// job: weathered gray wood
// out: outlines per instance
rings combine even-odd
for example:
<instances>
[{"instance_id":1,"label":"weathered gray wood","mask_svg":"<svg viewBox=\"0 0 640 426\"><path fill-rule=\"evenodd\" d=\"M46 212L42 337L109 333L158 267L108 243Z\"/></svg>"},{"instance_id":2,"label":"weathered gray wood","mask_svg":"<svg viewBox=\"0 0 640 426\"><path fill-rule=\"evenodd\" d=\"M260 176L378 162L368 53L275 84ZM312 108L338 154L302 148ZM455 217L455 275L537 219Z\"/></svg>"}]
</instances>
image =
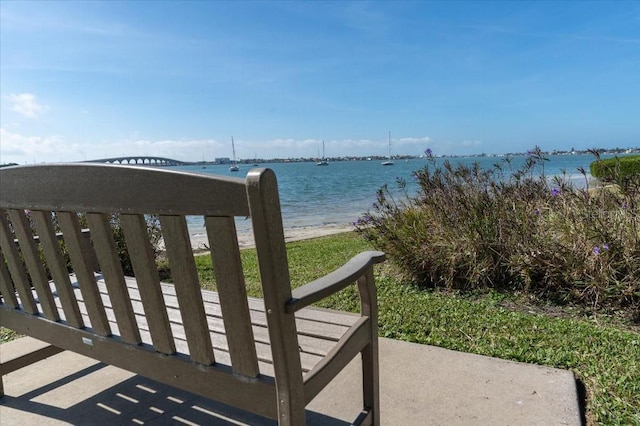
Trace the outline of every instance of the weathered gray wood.
<instances>
[{"instance_id":1,"label":"weathered gray wood","mask_svg":"<svg viewBox=\"0 0 640 426\"><path fill-rule=\"evenodd\" d=\"M103 336L107 336L111 334L110 326L109 325L93 271L93 259L91 255L92 249L88 244L82 232L78 217L76 213L66 212L58 212L57 217L64 236L64 240L76 275L80 284L80 288L89 314L90 322L91 326L96 333Z\"/></svg>"},{"instance_id":2,"label":"weathered gray wood","mask_svg":"<svg viewBox=\"0 0 640 426\"><path fill-rule=\"evenodd\" d=\"M34 346L30 350L10 359L2 357L0 364L0 397L4 396L3 376L31 364L56 354L63 350L51 345L46 345L34 340L35 344L26 346Z\"/></svg>"},{"instance_id":3,"label":"weathered gray wood","mask_svg":"<svg viewBox=\"0 0 640 426\"><path fill-rule=\"evenodd\" d=\"M87 218L97 257L108 293L110 305L113 309L120 335L125 343L139 344L141 340L130 299L121 264L117 252L108 215L97 213L88 213Z\"/></svg>"},{"instance_id":4,"label":"weathered gray wood","mask_svg":"<svg viewBox=\"0 0 640 426\"><path fill-rule=\"evenodd\" d=\"M286 304L291 298L291 291L280 205L275 174L270 169L252 169L247 176L247 191L253 227L260 273L261 277L275 372L278 403L278 421L284 425L299 425L305 422L305 406L301 367L296 336L295 316L285 311Z\"/></svg>"},{"instance_id":5,"label":"weathered gray wood","mask_svg":"<svg viewBox=\"0 0 640 426\"><path fill-rule=\"evenodd\" d=\"M220 295L220 308L225 327L234 373L249 377L256 377L259 373L257 358L251 321L234 219L230 217L206 217L205 221L218 291Z\"/></svg>"},{"instance_id":6,"label":"weathered gray wood","mask_svg":"<svg viewBox=\"0 0 640 426\"><path fill-rule=\"evenodd\" d=\"M376 289L372 264L366 271L364 275L359 278L357 282L360 295L361 307L361 314L370 319L369 335L368 339L370 343L366 346L361 353L362 363L363 387L363 396L365 408L370 410L373 425L380 425L379 384L379 376L378 325L377 294Z\"/></svg>"},{"instance_id":7,"label":"weathered gray wood","mask_svg":"<svg viewBox=\"0 0 640 426\"><path fill-rule=\"evenodd\" d=\"M224 326L221 319L207 313L207 319L212 345L216 352L216 363L232 366ZM176 352L186 355L190 354L188 342L182 323L179 308L167 304L169 318L176 347ZM256 350L258 358L258 363L261 374L273 376L271 349L268 340L264 342L255 341ZM329 352L330 348L320 355L301 351L300 355L303 373L308 372ZM138 317L142 342L148 345L152 344L147 321L142 313ZM112 323L117 337L117 327L114 322L115 318L109 305L105 304L107 311L107 316ZM76 293L78 297L80 309L83 316L88 316L82 300L82 296L78 289ZM134 301L134 306L142 312L142 305ZM332 342L331 348L336 343ZM259 329L263 327L255 327Z\"/></svg>"},{"instance_id":8,"label":"weathered gray wood","mask_svg":"<svg viewBox=\"0 0 640 426\"><path fill-rule=\"evenodd\" d=\"M277 419L273 378L261 376L252 381L241 380L233 375L231 369L223 365L206 366L193 364L189 357L178 355L168 356L157 352L147 345L130 346L115 338L99 336L85 330L72 328L63 324L44 321L40 318L15 311L0 309L0 324L22 333L26 333L35 338L89 357L98 357L103 362L151 378L160 382L258 414Z\"/></svg>"},{"instance_id":9,"label":"weathered gray wood","mask_svg":"<svg viewBox=\"0 0 640 426\"><path fill-rule=\"evenodd\" d=\"M307 354L311 356L325 356L331 349L348 328L344 326L335 338L336 331L332 329L331 336L320 335L316 336L298 335L298 340L302 355ZM223 321L220 308L216 303L205 302L205 308L209 329L212 333L227 334ZM255 337L256 347L261 349L269 345L269 338L263 314L256 322L252 316L252 331ZM172 322L176 317L179 322L179 314L177 317L171 313L172 309L179 310L172 285L164 284L162 288L170 319ZM139 294L134 286L129 288L132 295L132 304L137 312L143 312L142 305L139 301ZM341 316L338 312L320 312L317 318L325 317L325 323L331 323L332 317ZM308 370L316 364L310 357L308 363L303 359L303 370ZM216 340L212 343L216 349L228 350L228 347ZM258 351L260 359L270 359L272 355ZM143 330L146 325L146 321L141 316L140 320ZM304 330L309 322L308 320L297 329ZM104 285L99 281L99 286L102 292L106 292ZM109 301L105 299L105 307L110 308ZM352 317L352 325L359 317ZM203 296L213 293L205 290ZM129 278L128 283L132 282Z\"/></svg>"},{"instance_id":10,"label":"weathered gray wood","mask_svg":"<svg viewBox=\"0 0 640 426\"><path fill-rule=\"evenodd\" d=\"M369 333L371 328L370 319L366 317L361 317L361 319L349 330L323 359L305 376L304 380L305 398L307 403L311 401L360 351L369 343L370 339Z\"/></svg>"},{"instance_id":11,"label":"weathered gray wood","mask_svg":"<svg viewBox=\"0 0 640 426\"><path fill-rule=\"evenodd\" d=\"M65 320L72 326L78 328L84 327L84 323L80 314L75 296L68 275L66 262L62 253L51 219L51 212L47 212L32 210L31 215L36 229L39 235L44 254L58 294L60 298L65 316Z\"/></svg>"},{"instance_id":12,"label":"weathered gray wood","mask_svg":"<svg viewBox=\"0 0 640 426\"><path fill-rule=\"evenodd\" d=\"M353 313L320 308L315 306L314 309L302 309L296 312L296 318L310 320L319 323L323 323L335 325L340 325L348 327L352 325L360 315ZM252 297L247 298L250 311L256 311L264 313L264 303L263 299ZM207 291L203 291L203 298L205 302L215 303L219 303L219 297L217 292ZM167 290L164 294L168 294Z\"/></svg>"},{"instance_id":13,"label":"weathered gray wood","mask_svg":"<svg viewBox=\"0 0 640 426\"><path fill-rule=\"evenodd\" d=\"M38 270L34 247L41 243L55 282L45 284L38 271L40 287L51 288L54 305L46 309L58 311L61 321L47 321L38 313L48 301L39 296L38 288L32 289L2 210L0 273L0 325L199 395L278 420L280 425L296 425L305 423L305 405L332 380L359 352L362 356L363 406L356 423L379 424L377 313L373 265L384 260L384 254L376 252L363 253L338 270L291 292L276 177L271 170L253 170L246 180L168 172L164 170L102 165L50 165L1 169L0 208L15 209L13 221L20 224L16 235L24 247L29 270ZM219 293L200 290L184 214L205 216ZM233 216L251 215L263 290L264 300L247 297ZM160 283L143 214L158 214L175 286ZM322 311L307 306L355 282L362 302L360 315ZM112 213L119 213L135 278L123 276L109 222ZM56 210L75 273L69 274L49 212ZM39 236L32 237L21 211L29 207ZM92 241L85 240L89 233L80 229L76 213L86 212ZM18 302L33 300L32 313Z\"/></svg>"},{"instance_id":14,"label":"weathered gray wood","mask_svg":"<svg viewBox=\"0 0 640 426\"><path fill-rule=\"evenodd\" d=\"M7 305L11 308L14 309L18 308L18 302L14 288L5 261L3 254L0 248L0 296L2 296L2 300L3 304Z\"/></svg>"},{"instance_id":15,"label":"weathered gray wood","mask_svg":"<svg viewBox=\"0 0 640 426\"><path fill-rule=\"evenodd\" d=\"M342 267L316 280L295 289L292 293L292 298L287 304L287 312L293 312L325 298L330 295L344 288L363 275L364 271L375 263L384 262L385 256L383 252L370 251L361 253L355 256Z\"/></svg>"},{"instance_id":16,"label":"weathered gray wood","mask_svg":"<svg viewBox=\"0 0 640 426\"><path fill-rule=\"evenodd\" d=\"M154 348L158 351L167 354L175 353L175 347L165 305L160 286L160 282L151 245L148 239L146 223L142 215L137 215L122 214L121 222L129 254L137 281L141 296L145 314L150 324L150 331L153 341Z\"/></svg>"},{"instance_id":17,"label":"weathered gray wood","mask_svg":"<svg viewBox=\"0 0 640 426\"><path fill-rule=\"evenodd\" d=\"M168 216L160 215L160 222L178 300L183 324L186 334L191 358L196 362L207 365L211 364L215 361L205 314L200 286L195 265L186 222L184 216Z\"/></svg>"},{"instance_id":18,"label":"weathered gray wood","mask_svg":"<svg viewBox=\"0 0 640 426\"><path fill-rule=\"evenodd\" d=\"M20 297L20 301L25 311L31 314L38 313L34 298L31 293L30 284L25 270L16 247L14 243L14 239L10 230L7 218L7 214L5 210L0 210L0 248L4 254L13 284Z\"/></svg>"},{"instance_id":19,"label":"weathered gray wood","mask_svg":"<svg viewBox=\"0 0 640 426\"><path fill-rule=\"evenodd\" d=\"M26 208L34 210L100 212L149 214L187 215L192 214L204 215L249 216L244 179L171 171L155 168L78 163L60 165L52 164L3 168L0 194L4 208ZM215 194L215 196L203 196L203 194Z\"/></svg>"},{"instance_id":20,"label":"weathered gray wood","mask_svg":"<svg viewBox=\"0 0 640 426\"><path fill-rule=\"evenodd\" d=\"M298 337L299 345L302 350L301 354L309 354L308 363L303 359L303 370L311 368L316 363L311 356L325 356L347 330L345 326L330 328L327 334L322 334L323 324L314 321L302 320L298 323ZM262 348L261 344L269 345L269 339L263 305L262 311L251 311L251 318L257 349ZM219 305L211 303L205 303L209 327L212 332L221 333L226 333L221 314ZM163 285L163 292L170 321L174 323L179 322L178 305L172 285ZM139 300L139 295L134 287L130 287L129 290L132 296L132 303L136 312L142 311L142 306ZM271 360L271 355L266 356L258 351L259 359L264 360ZM141 317L141 328L145 327L146 321ZM213 292L203 291L205 296ZM351 322L352 324L360 317L355 317ZM326 313L326 317L337 315ZM327 319L326 324L330 323L331 319Z\"/></svg>"},{"instance_id":21,"label":"weathered gray wood","mask_svg":"<svg viewBox=\"0 0 640 426\"><path fill-rule=\"evenodd\" d=\"M43 312L46 318L55 321L59 320L59 316L54 304L53 297L48 282L48 278L39 254L38 249L34 241L33 235L27 218L25 214L24 210L9 210L9 215L28 271L31 278L31 282L36 291Z\"/></svg>"},{"instance_id":22,"label":"weathered gray wood","mask_svg":"<svg viewBox=\"0 0 640 426\"><path fill-rule=\"evenodd\" d=\"M63 351L61 348L51 345L46 345L32 352L27 353L13 359L4 361L0 364L0 374L1 376L5 375L41 360L47 358Z\"/></svg>"}]
</instances>

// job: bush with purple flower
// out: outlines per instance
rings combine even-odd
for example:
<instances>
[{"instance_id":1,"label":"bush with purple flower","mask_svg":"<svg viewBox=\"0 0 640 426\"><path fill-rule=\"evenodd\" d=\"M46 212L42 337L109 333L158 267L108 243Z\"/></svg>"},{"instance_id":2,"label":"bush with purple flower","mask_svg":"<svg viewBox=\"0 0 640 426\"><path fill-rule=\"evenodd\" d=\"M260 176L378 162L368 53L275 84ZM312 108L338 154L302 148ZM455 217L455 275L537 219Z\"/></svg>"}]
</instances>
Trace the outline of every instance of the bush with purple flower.
<instances>
[{"instance_id":1,"label":"bush with purple flower","mask_svg":"<svg viewBox=\"0 0 640 426\"><path fill-rule=\"evenodd\" d=\"M614 189L592 188L584 169L577 170L584 175L584 187L575 187L566 174L549 178L544 173L545 156L538 147L529 151L522 166L508 175L504 170L513 170L509 157L492 169L482 169L478 164L466 166L446 161L439 165L432 161L411 176L418 186L418 192L398 201L386 187L377 191L377 200L372 209L355 222L356 230L377 248L387 252L389 258L420 286L468 290L495 288L529 292L541 297L550 297L555 302L580 303L592 309L622 308L640 313L640 181L640 177L631 184ZM433 159L433 151L429 147L424 151L428 159Z\"/></svg>"}]
</instances>

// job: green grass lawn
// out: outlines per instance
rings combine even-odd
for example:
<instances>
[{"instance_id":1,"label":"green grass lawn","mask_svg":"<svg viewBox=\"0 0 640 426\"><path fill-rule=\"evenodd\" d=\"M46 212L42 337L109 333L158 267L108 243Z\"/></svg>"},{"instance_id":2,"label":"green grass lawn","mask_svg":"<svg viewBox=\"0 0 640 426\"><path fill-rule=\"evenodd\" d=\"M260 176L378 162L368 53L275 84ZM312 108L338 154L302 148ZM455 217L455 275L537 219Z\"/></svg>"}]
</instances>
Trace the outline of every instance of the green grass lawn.
<instances>
[{"instance_id":1,"label":"green grass lawn","mask_svg":"<svg viewBox=\"0 0 640 426\"><path fill-rule=\"evenodd\" d=\"M578 313L571 315L562 310L548 307L530 306L522 296L489 293L466 295L420 290L398 278L391 264L387 263L376 267L381 336L461 351L571 370L584 385L586 392L586 417L590 424L640 424L640 334L629 326L603 318L594 319ZM296 287L321 276L337 268L358 252L371 248L352 232L328 237L287 244L293 286ZM260 296L259 282L255 250L242 250L242 256L249 295ZM358 305L356 286L351 286L323 302L324 307L357 311ZM204 287L215 289L209 256L197 256L197 266ZM13 338L12 331L0 328L0 342ZM538 311L553 312L552 316Z\"/></svg>"},{"instance_id":2,"label":"green grass lawn","mask_svg":"<svg viewBox=\"0 0 640 426\"><path fill-rule=\"evenodd\" d=\"M554 315L531 312L523 302L523 298L495 293L477 294L472 296L420 290L399 279L389 264L376 268L380 317L380 336L506 359L571 370L584 385L587 397L587 419L590 424L640 424L640 335L629 327L609 321L595 320L578 314L570 316L555 309L549 309ZM370 249L367 243L351 233L287 244L292 283L295 287L321 276L338 267L356 253ZM255 251L245 249L242 254L250 295L260 296ZM354 285L323 303L324 307L357 311L358 303ZM204 256L198 258L198 268L208 288L216 288L210 273L210 257Z\"/></svg>"}]
</instances>

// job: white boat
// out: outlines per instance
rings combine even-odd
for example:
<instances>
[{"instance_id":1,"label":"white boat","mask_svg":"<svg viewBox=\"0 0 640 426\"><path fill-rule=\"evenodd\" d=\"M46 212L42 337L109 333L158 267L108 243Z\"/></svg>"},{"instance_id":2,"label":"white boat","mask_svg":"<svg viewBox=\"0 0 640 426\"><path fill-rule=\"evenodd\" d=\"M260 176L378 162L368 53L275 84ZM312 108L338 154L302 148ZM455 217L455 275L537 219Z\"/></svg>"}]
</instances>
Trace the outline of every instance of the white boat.
<instances>
[{"instance_id":1,"label":"white boat","mask_svg":"<svg viewBox=\"0 0 640 426\"><path fill-rule=\"evenodd\" d=\"M381 163L384 166L389 166L394 165L394 163L391 159L391 141L390 132L389 130L388 144L388 148L389 152L388 156L388 160L385 161Z\"/></svg>"},{"instance_id":2,"label":"white boat","mask_svg":"<svg viewBox=\"0 0 640 426\"><path fill-rule=\"evenodd\" d=\"M232 148L233 158L231 166L229 167L229 171L234 172L240 171L239 170L239 168L236 163L236 158L234 141L232 135Z\"/></svg>"},{"instance_id":3,"label":"white boat","mask_svg":"<svg viewBox=\"0 0 640 426\"><path fill-rule=\"evenodd\" d=\"M326 161L325 156L325 149L324 140L322 143L322 159L315 164L318 166L325 166L329 165L328 161Z\"/></svg>"}]
</instances>

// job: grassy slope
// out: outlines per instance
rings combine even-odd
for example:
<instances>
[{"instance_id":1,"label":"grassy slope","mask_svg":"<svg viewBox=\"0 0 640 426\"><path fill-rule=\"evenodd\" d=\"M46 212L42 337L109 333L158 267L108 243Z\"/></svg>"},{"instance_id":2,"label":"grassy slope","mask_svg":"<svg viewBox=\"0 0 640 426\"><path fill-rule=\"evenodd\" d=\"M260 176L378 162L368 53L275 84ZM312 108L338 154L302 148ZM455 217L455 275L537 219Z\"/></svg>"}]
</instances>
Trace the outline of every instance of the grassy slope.
<instances>
[{"instance_id":1,"label":"grassy slope","mask_svg":"<svg viewBox=\"0 0 640 426\"><path fill-rule=\"evenodd\" d=\"M518 361L532 363L571 370L585 385L587 394L587 418L590 424L640 424L640 335L624 328L579 318L556 317L503 307L506 296L491 294L474 298L438 292L423 291L399 281L386 264L377 270L381 336ZM293 285L297 286L314 279L338 267L357 252L369 249L366 243L351 233L294 243L287 245ZM322 306L357 311L358 304L354 285L326 302ZM250 293L256 297L260 295L256 267L255 252L248 250L242 253ZM199 261L200 271L206 271L209 266L209 256L203 256ZM214 287L209 276L209 287Z\"/></svg>"}]
</instances>

